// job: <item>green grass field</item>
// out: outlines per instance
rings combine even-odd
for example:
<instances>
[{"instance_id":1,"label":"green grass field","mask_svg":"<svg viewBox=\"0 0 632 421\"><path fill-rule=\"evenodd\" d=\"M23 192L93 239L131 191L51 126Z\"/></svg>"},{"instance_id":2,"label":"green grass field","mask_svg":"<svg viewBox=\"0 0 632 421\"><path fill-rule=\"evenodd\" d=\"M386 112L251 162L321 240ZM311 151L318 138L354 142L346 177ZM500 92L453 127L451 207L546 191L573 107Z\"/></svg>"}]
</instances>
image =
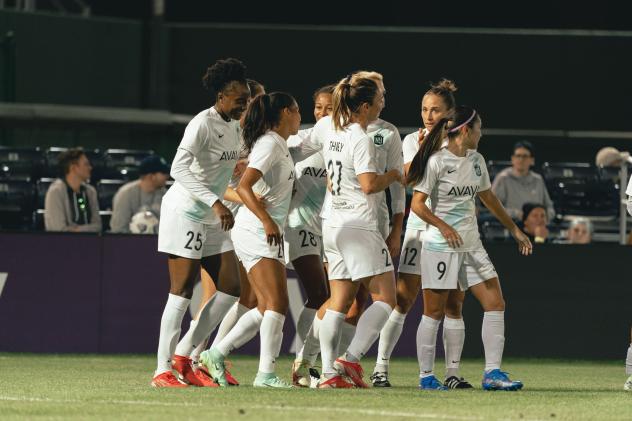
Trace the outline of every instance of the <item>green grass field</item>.
<instances>
[{"instance_id":1,"label":"green grass field","mask_svg":"<svg viewBox=\"0 0 632 421\"><path fill-rule=\"evenodd\" d=\"M257 369L258 360L253 357L235 357L233 372L243 385L226 389L192 388L177 390L154 389L149 386L154 365L154 356L125 356L0 354L0 419L84 419L88 418L137 419L222 419L245 420L255 419L290 420L374 419L487 420L632 420L632 394L621 389L626 377L621 362L583 362L548 360L507 360L504 367L513 377L525 381L525 390L518 392L485 392L480 389L481 360L468 360L463 362L463 374L478 388L472 391L422 392L417 389L417 364L415 359L397 359L391 363L392 389L345 390L308 390L300 389L284 391L253 389L250 385ZM284 377L289 378L290 358L280 358L277 365ZM366 371L372 370L373 359L367 358L364 364Z\"/></svg>"}]
</instances>

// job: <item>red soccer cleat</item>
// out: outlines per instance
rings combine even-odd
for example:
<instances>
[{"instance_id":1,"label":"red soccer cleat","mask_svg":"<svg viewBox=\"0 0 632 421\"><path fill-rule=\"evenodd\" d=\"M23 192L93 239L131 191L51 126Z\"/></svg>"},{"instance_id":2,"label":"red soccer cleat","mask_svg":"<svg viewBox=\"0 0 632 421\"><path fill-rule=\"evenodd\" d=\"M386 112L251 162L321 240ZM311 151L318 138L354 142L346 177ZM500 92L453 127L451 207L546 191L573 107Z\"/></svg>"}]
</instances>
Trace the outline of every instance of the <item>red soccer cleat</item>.
<instances>
[{"instance_id":1,"label":"red soccer cleat","mask_svg":"<svg viewBox=\"0 0 632 421\"><path fill-rule=\"evenodd\" d=\"M353 384L348 382L341 375L337 375L333 377L325 380L324 381L324 376L318 384L318 389L337 388L353 388L354 386Z\"/></svg>"},{"instance_id":2,"label":"red soccer cleat","mask_svg":"<svg viewBox=\"0 0 632 421\"><path fill-rule=\"evenodd\" d=\"M229 370L229 369L233 367L231 362L226 360L225 363L226 367L225 368L225 377L227 381L229 386L239 386L239 382L233 377Z\"/></svg>"},{"instance_id":3,"label":"red soccer cleat","mask_svg":"<svg viewBox=\"0 0 632 421\"><path fill-rule=\"evenodd\" d=\"M200 387L217 387L217 385L208 377L202 374L198 375L193 371L192 364L190 357L175 355L172 358L172 368L177 371L179 380L187 384Z\"/></svg>"},{"instance_id":4,"label":"red soccer cleat","mask_svg":"<svg viewBox=\"0 0 632 421\"><path fill-rule=\"evenodd\" d=\"M158 388L184 388L189 386L180 382L177 379L171 371L167 371L160 374L156 376L152 379L151 386Z\"/></svg>"},{"instance_id":5,"label":"red soccer cleat","mask_svg":"<svg viewBox=\"0 0 632 421\"><path fill-rule=\"evenodd\" d=\"M210 376L206 370L197 369L196 371L194 368L194 375L202 382L203 382L205 387L219 387L219 386Z\"/></svg>"},{"instance_id":6,"label":"red soccer cleat","mask_svg":"<svg viewBox=\"0 0 632 421\"><path fill-rule=\"evenodd\" d=\"M342 358L338 358L335 362L335 367L340 370L340 369L344 370L344 374L349 377L358 388L368 388L368 386L363 380L363 370L360 364L354 362L350 362Z\"/></svg>"}]
</instances>

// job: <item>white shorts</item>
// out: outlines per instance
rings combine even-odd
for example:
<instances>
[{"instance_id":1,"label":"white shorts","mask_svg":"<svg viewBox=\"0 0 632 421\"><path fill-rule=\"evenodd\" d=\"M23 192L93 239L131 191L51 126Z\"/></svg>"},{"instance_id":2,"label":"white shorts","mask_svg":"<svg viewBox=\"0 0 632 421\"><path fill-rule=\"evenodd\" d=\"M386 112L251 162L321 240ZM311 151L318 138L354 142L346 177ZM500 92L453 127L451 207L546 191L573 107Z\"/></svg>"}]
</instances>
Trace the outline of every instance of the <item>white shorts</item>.
<instances>
[{"instance_id":1,"label":"white shorts","mask_svg":"<svg viewBox=\"0 0 632 421\"><path fill-rule=\"evenodd\" d=\"M322 237L316 234L307 227L295 228L286 227L284 231L286 265L291 268L291 262L301 257L309 255L314 255L322 257L323 253Z\"/></svg>"},{"instance_id":2,"label":"white shorts","mask_svg":"<svg viewBox=\"0 0 632 421\"><path fill-rule=\"evenodd\" d=\"M193 221L181 215L169 207L163 206L162 205L158 239L158 251L182 257L193 259L199 259L209 256L217 255L234 249L229 232L223 231L220 224L211 225Z\"/></svg>"},{"instance_id":3,"label":"white shorts","mask_svg":"<svg viewBox=\"0 0 632 421\"><path fill-rule=\"evenodd\" d=\"M421 276L421 253L423 238L425 232L424 230L406 229L404 239L402 245L398 269L399 273L411 274Z\"/></svg>"},{"instance_id":4,"label":"white shorts","mask_svg":"<svg viewBox=\"0 0 632 421\"><path fill-rule=\"evenodd\" d=\"M380 232L353 228L338 228L323 226L323 238L324 252L327 258L329 279L350 279L354 281L388 272L393 270L393 263L386 244Z\"/></svg>"},{"instance_id":5,"label":"white shorts","mask_svg":"<svg viewBox=\"0 0 632 421\"><path fill-rule=\"evenodd\" d=\"M421 255L421 260L423 263L421 268L422 278L422 289L436 289L453 290L458 288L463 291L480 283L498 276L492 263L485 249L481 246L479 249L467 252L444 252L430 251L422 248Z\"/></svg>"},{"instance_id":6,"label":"white shorts","mask_svg":"<svg viewBox=\"0 0 632 421\"><path fill-rule=\"evenodd\" d=\"M231 231L231 235L236 253L239 259L248 273L249 273L253 266L259 262L263 258L277 259L283 265L285 265L284 249L283 242L279 245L269 245L266 240L265 236L249 230L234 226Z\"/></svg>"}]
</instances>

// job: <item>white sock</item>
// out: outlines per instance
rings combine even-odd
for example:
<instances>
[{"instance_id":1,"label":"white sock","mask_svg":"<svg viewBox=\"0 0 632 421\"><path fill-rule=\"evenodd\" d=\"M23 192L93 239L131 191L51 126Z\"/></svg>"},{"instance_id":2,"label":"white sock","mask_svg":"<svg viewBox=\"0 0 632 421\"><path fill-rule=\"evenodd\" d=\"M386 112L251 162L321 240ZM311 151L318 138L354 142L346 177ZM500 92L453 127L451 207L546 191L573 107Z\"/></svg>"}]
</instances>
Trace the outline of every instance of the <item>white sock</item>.
<instances>
[{"instance_id":1,"label":"white sock","mask_svg":"<svg viewBox=\"0 0 632 421\"><path fill-rule=\"evenodd\" d=\"M445 353L446 369L446 378L453 376L459 378L459 369L461 356L465 338L465 325L463 319L453 319L446 316L443 323L443 341Z\"/></svg>"},{"instance_id":2,"label":"white sock","mask_svg":"<svg viewBox=\"0 0 632 421\"><path fill-rule=\"evenodd\" d=\"M276 357L280 349L280 344L282 340L282 331L285 318L283 314L269 310L265 310L260 328L260 341L261 339L259 370L260 373L275 373L275 363Z\"/></svg>"},{"instance_id":3,"label":"white sock","mask_svg":"<svg viewBox=\"0 0 632 421\"><path fill-rule=\"evenodd\" d=\"M157 375L171 370L171 358L174 352L178 338L180 336L182 320L191 300L173 294L169 294L168 299L163 312L161 320L159 341L157 355L157 368L155 374Z\"/></svg>"},{"instance_id":4,"label":"white sock","mask_svg":"<svg viewBox=\"0 0 632 421\"><path fill-rule=\"evenodd\" d=\"M417 342L418 348L417 348L419 364L420 364L420 377L425 377L434 375L433 370L435 360L436 346L436 342L438 330L440 324L440 320L436 320L424 315L421 321L418 329Z\"/></svg>"},{"instance_id":5,"label":"white sock","mask_svg":"<svg viewBox=\"0 0 632 421\"><path fill-rule=\"evenodd\" d=\"M197 364L199 361L200 354L205 350L208 344L210 338L210 334L192 351L190 357L192 361L193 364Z\"/></svg>"},{"instance_id":6,"label":"white sock","mask_svg":"<svg viewBox=\"0 0 632 421\"><path fill-rule=\"evenodd\" d=\"M217 345L213 345L212 348L216 348L223 356L227 356L233 350L240 347L254 337L259 331L263 318L263 316L256 307L244 314L230 331Z\"/></svg>"},{"instance_id":7,"label":"white sock","mask_svg":"<svg viewBox=\"0 0 632 421\"><path fill-rule=\"evenodd\" d=\"M341 355L345 353L348 349L355 335L357 328L356 326L344 321L341 326L341 333L339 342L336 354Z\"/></svg>"},{"instance_id":8,"label":"white sock","mask_svg":"<svg viewBox=\"0 0 632 421\"><path fill-rule=\"evenodd\" d=\"M374 372L388 372L389 364L391 355L401 335L406 315L395 310L393 310L388 320L380 332L377 361Z\"/></svg>"},{"instance_id":9,"label":"white sock","mask_svg":"<svg viewBox=\"0 0 632 421\"><path fill-rule=\"evenodd\" d=\"M217 291L207 302L200 311L197 323L191 325L191 327L178 344L175 351L175 355L189 356L196 347L213 331L224 317L227 312L237 301L238 297L233 296Z\"/></svg>"},{"instance_id":10,"label":"white sock","mask_svg":"<svg viewBox=\"0 0 632 421\"><path fill-rule=\"evenodd\" d=\"M355 335L346 352L345 357L348 361L357 362L363 357L377 339L380 332L388 320L390 315L393 310L391 306L382 301L374 301L359 319Z\"/></svg>"},{"instance_id":11,"label":"white sock","mask_svg":"<svg viewBox=\"0 0 632 421\"><path fill-rule=\"evenodd\" d=\"M482 339L484 347L485 359L485 371L489 371L495 369L500 369L504 347L504 343L505 339L504 334L504 311L486 311L484 315L482 327Z\"/></svg>"},{"instance_id":12,"label":"white sock","mask_svg":"<svg viewBox=\"0 0 632 421\"><path fill-rule=\"evenodd\" d=\"M232 329L240 318L251 309L238 302L231 307L224 317L218 329L217 333L211 346L211 348L215 347Z\"/></svg>"},{"instance_id":13,"label":"white sock","mask_svg":"<svg viewBox=\"0 0 632 421\"><path fill-rule=\"evenodd\" d=\"M313 320L312 325L308 332L305 340L301 348L297 353L296 358L298 360L305 360L309 361L312 366L314 364L320 352L320 341L319 332L322 321L316 314Z\"/></svg>"},{"instance_id":14,"label":"white sock","mask_svg":"<svg viewBox=\"0 0 632 421\"><path fill-rule=\"evenodd\" d=\"M321 325L319 331L323 376L330 377L336 376L337 372L333 365L337 356L336 351L340 335L340 326L344 320L346 314L328 309L325 314L320 324Z\"/></svg>"},{"instance_id":15,"label":"white sock","mask_svg":"<svg viewBox=\"0 0 632 421\"><path fill-rule=\"evenodd\" d=\"M300 314L297 324L296 329L297 334L301 345L304 343L315 317L317 310L305 307L304 307Z\"/></svg>"},{"instance_id":16,"label":"white sock","mask_svg":"<svg viewBox=\"0 0 632 421\"><path fill-rule=\"evenodd\" d=\"M628 375L632 375L632 343L629 348L628 348L626 360L626 374Z\"/></svg>"}]
</instances>

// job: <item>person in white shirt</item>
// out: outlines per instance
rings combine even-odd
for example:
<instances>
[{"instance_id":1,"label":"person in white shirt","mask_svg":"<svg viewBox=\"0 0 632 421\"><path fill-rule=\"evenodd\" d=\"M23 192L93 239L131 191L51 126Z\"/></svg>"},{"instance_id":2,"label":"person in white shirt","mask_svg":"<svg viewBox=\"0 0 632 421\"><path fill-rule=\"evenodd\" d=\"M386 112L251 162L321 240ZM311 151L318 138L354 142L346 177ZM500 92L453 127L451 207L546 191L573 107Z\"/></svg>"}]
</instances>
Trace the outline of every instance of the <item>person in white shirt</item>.
<instances>
[{"instance_id":1,"label":"person in white shirt","mask_svg":"<svg viewBox=\"0 0 632 421\"><path fill-rule=\"evenodd\" d=\"M298 106L292 95L277 92L257 96L249 105L244 124L243 136L245 145L250 151L249 162L237 188L237 192L245 206L240 209L231 235L235 244L236 251L248 274L257 298L257 307L244 314L229 333L215 346L201 354L200 359L220 386L226 386L224 359L234 349L249 341L259 330L261 339L259 368L253 387L288 388L293 386L277 376L275 363L280 351L283 334L282 330L288 308L288 296L284 253L283 234L289 210L294 180L294 166L287 144L288 136L297 134L301 119ZM252 189L259 180L266 184L262 195L265 201L265 207Z\"/></svg>"},{"instance_id":2,"label":"person in white shirt","mask_svg":"<svg viewBox=\"0 0 632 421\"><path fill-rule=\"evenodd\" d=\"M158 349L158 366L152 381L153 387L182 387L188 384L199 386L218 386L202 372L193 369L189 355L220 322L230 307L237 301L239 294L239 273L238 264L228 232L234 224L233 215L221 201L239 156L240 137L239 120L246 107L250 94L245 75L245 66L238 60L230 58L218 61L208 69L203 79L205 85L214 95L215 105L195 116L187 127L172 164L171 175L176 181L163 198L157 250L167 253L171 286L169 296L162 316ZM198 320L177 344L183 317L189 305L193 287L200 273L200 267L204 268L216 282L217 293L205 303ZM172 362L181 380L176 379L172 371Z\"/></svg>"},{"instance_id":3,"label":"person in white shirt","mask_svg":"<svg viewBox=\"0 0 632 421\"><path fill-rule=\"evenodd\" d=\"M352 74L338 83L333 94L333 115L320 120L314 128L313 136L315 143L323 146L325 163L327 167L331 200L327 205L327 217L323 222L323 244L328 263L331 297L319 310L316 317L320 325L319 334L323 366L319 388L349 388L354 386L343 378L343 372L357 387L367 387L362 378L362 369L359 362L375 340L395 305L395 286L392 260L386 244L378 228L378 213L381 197L375 193L383 192L392 182L401 181L401 173L396 168L380 175L376 162L375 146L366 133L369 123L377 118L383 106L383 97L378 85L370 78L356 78L352 83ZM373 303L360 318L355 337L342 357L336 359L340 334L340 327L358 291L360 284L367 286L373 298Z\"/></svg>"},{"instance_id":4,"label":"person in white shirt","mask_svg":"<svg viewBox=\"0 0 632 421\"><path fill-rule=\"evenodd\" d=\"M626 374L629 376L627 380L624 385L624 390L632 392L632 328L631 331L631 342L627 352L626 359ZM632 216L632 176L629 181L627 186L626 193L628 195L627 206L628 213Z\"/></svg>"},{"instance_id":5,"label":"person in white shirt","mask_svg":"<svg viewBox=\"0 0 632 421\"><path fill-rule=\"evenodd\" d=\"M304 345L317 311L329 297L326 272L323 265L322 222L320 215L327 187L327 171L321 150L304 159L295 158L295 176L294 191L290 207L285 235L286 259L287 267L295 270L302 285L307 297L297 323L298 344L296 357L292 367L292 384L298 387L310 387L312 377L317 379L319 375L311 373L318 352L309 352L304 356ZM316 121L331 114L334 84L317 89L313 96L314 104L314 117ZM313 127L301 131L288 139L291 154L295 145L299 145L312 135ZM318 338L314 338L313 343L319 348Z\"/></svg>"},{"instance_id":6,"label":"person in white shirt","mask_svg":"<svg viewBox=\"0 0 632 421\"><path fill-rule=\"evenodd\" d=\"M397 304L380 336L376 365L371 378L373 385L377 387L389 387L388 372L390 357L401 334L406 316L414 304L420 291L421 283L421 264L420 255L426 224L412 211L408 218L398 266L397 293ZM438 121L453 114L456 104L454 93L457 89L453 81L442 78L439 82L430 85L430 89L423 95L421 103L421 116L424 127L418 131L406 136L402 146L403 150L404 172L407 173L413 160L425 138ZM446 373L444 385L449 388L472 388L470 384L460 376L459 368L465 337L465 326L462 316L462 305L465 295L463 291L454 290L449 292L443 324L443 342L445 353Z\"/></svg>"},{"instance_id":7,"label":"person in white shirt","mask_svg":"<svg viewBox=\"0 0 632 421\"><path fill-rule=\"evenodd\" d=\"M240 299L228 310L217 329L213 344L218 343L232 328L241 316L257 305L256 297L249 283L247 274L241 262L239 262L240 280ZM243 146L243 138L238 160L227 188L222 202L235 216L243 203L235 190L248 163L248 150ZM210 275L202 268L200 277L202 292L200 312L204 305L217 291ZM210 375L204 366L199 365L199 356L206 347L212 331L193 351L190 356L194 369L199 369L209 376ZM251 93L248 103L256 96L265 93L265 87L260 83L252 79L246 79ZM229 385L236 386L240 384L227 369L226 378ZM245 112L240 119L240 128L244 125ZM196 324L199 314L190 322Z\"/></svg>"},{"instance_id":8,"label":"person in white shirt","mask_svg":"<svg viewBox=\"0 0 632 421\"><path fill-rule=\"evenodd\" d=\"M429 225L425 234L421 253L424 308L418 346L420 365L420 389L447 390L445 386L436 379L433 372L438 327L445 314L446 304L450 291L458 288L465 291L468 287L484 309L482 336L485 353L485 369L482 385L485 390L517 390L523 387L522 381L512 381L500 369L504 344L504 313L505 305L496 271L481 242L475 212L475 197L479 197L482 202L507 229L518 243L519 252L524 255L532 254L532 245L528 238L515 224L491 190L491 184L483 156L476 151L481 135L481 119L475 109L458 105L451 120L444 118L435 125L421 146L410 167L408 181L414 188L412 210ZM445 135L447 129L448 145L436 152ZM430 208L425 202L430 198Z\"/></svg>"}]
</instances>

